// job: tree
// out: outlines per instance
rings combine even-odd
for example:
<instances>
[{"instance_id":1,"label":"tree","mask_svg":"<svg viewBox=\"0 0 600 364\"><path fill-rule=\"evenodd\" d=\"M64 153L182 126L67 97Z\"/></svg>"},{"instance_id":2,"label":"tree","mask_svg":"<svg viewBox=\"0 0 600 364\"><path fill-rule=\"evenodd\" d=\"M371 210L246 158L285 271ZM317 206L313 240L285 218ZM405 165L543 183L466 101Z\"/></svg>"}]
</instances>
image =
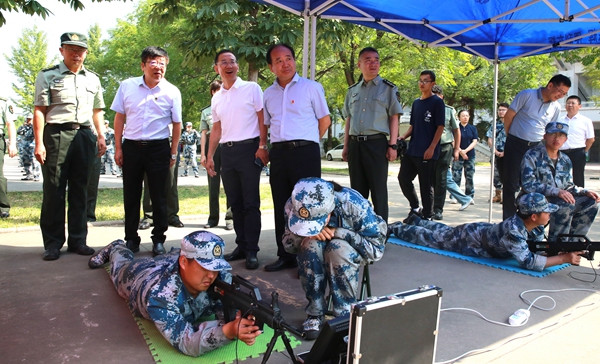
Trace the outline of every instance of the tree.
<instances>
[{"instance_id":1,"label":"tree","mask_svg":"<svg viewBox=\"0 0 600 364\"><path fill-rule=\"evenodd\" d=\"M7 22L4 16L4 11L13 12L21 12L30 15L39 15L44 19L51 14L52 14L50 10L43 6L38 1L32 0L0 0L0 28ZM81 10L85 8L82 2L78 0L59 0L60 2L68 4L74 11ZM99 2L103 0L93 0L91 1ZM108 2L113 0L104 0Z\"/></svg>"},{"instance_id":2,"label":"tree","mask_svg":"<svg viewBox=\"0 0 600 364\"><path fill-rule=\"evenodd\" d=\"M35 92L35 81L39 71L50 66L53 61L47 62L47 45L45 32L39 31L35 25L32 29L24 29L21 36L18 41L18 48L11 47L12 56L3 55L13 72L17 77L19 84L12 83L12 90L19 96L19 100L14 100L16 105L20 108L29 112L33 112Z\"/></svg>"}]
</instances>

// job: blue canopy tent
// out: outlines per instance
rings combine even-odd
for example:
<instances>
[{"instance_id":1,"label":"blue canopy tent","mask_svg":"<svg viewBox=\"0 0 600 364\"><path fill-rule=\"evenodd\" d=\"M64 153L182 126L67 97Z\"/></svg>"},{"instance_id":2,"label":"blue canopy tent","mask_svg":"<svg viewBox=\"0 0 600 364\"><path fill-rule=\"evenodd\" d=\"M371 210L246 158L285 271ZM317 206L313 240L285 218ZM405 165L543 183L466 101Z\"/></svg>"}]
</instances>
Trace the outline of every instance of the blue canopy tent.
<instances>
[{"instance_id":1,"label":"blue canopy tent","mask_svg":"<svg viewBox=\"0 0 600 364\"><path fill-rule=\"evenodd\" d=\"M310 61L303 63L303 75L307 75L310 62L311 79L315 74L314 64L315 58L316 22L318 18L342 20L398 34L421 47L450 47L457 50L479 56L494 64L494 115L496 115L498 74L498 63L522 57L561 51L584 47L600 46L600 0L422 0L418 1L386 0L252 0L261 3L270 4L304 17L304 59ZM492 160L491 186L493 178L494 158ZM489 221L492 216L492 207L490 202ZM310 58L308 52L310 39ZM495 119L493 129L495 135ZM490 200L492 195L490 187Z\"/></svg>"}]
</instances>

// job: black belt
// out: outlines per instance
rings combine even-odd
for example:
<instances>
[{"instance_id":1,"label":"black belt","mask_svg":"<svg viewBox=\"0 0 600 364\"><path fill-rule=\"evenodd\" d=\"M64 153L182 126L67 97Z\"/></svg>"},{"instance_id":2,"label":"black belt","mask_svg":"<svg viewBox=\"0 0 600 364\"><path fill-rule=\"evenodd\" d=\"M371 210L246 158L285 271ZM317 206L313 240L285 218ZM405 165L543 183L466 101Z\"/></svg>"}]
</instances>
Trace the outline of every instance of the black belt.
<instances>
[{"instance_id":1,"label":"black belt","mask_svg":"<svg viewBox=\"0 0 600 364\"><path fill-rule=\"evenodd\" d=\"M91 125L83 125L79 123L48 123L47 126L49 126L57 128L61 130L70 130L87 129L91 129Z\"/></svg>"},{"instance_id":2,"label":"black belt","mask_svg":"<svg viewBox=\"0 0 600 364\"><path fill-rule=\"evenodd\" d=\"M530 147L536 146L541 143L539 142L541 141L528 141L515 136L511 134L509 134L507 138L509 137L522 144L525 144Z\"/></svg>"},{"instance_id":3,"label":"black belt","mask_svg":"<svg viewBox=\"0 0 600 364\"><path fill-rule=\"evenodd\" d=\"M292 149L298 147L314 144L316 144L316 143L312 141L302 140L292 140L294 141L278 142L272 143L272 148L275 149L281 148L286 149Z\"/></svg>"},{"instance_id":4,"label":"black belt","mask_svg":"<svg viewBox=\"0 0 600 364\"><path fill-rule=\"evenodd\" d=\"M350 139L352 140L361 141L373 140L378 139L387 138L385 134L376 134L372 135L361 135L357 136L353 135L350 135Z\"/></svg>"},{"instance_id":5,"label":"black belt","mask_svg":"<svg viewBox=\"0 0 600 364\"><path fill-rule=\"evenodd\" d=\"M142 147L155 145L167 142L168 144L168 138L163 138L165 139L145 140L132 140L126 139L126 142L134 144L134 145Z\"/></svg>"},{"instance_id":6,"label":"black belt","mask_svg":"<svg viewBox=\"0 0 600 364\"><path fill-rule=\"evenodd\" d=\"M221 146L233 147L234 145L247 144L257 142L259 141L259 137L254 138L238 141L231 141L223 143L220 143Z\"/></svg>"},{"instance_id":7,"label":"black belt","mask_svg":"<svg viewBox=\"0 0 600 364\"><path fill-rule=\"evenodd\" d=\"M582 148L577 148L562 150L559 151L563 152L568 153L580 151L585 151L585 147L580 147Z\"/></svg>"}]
</instances>

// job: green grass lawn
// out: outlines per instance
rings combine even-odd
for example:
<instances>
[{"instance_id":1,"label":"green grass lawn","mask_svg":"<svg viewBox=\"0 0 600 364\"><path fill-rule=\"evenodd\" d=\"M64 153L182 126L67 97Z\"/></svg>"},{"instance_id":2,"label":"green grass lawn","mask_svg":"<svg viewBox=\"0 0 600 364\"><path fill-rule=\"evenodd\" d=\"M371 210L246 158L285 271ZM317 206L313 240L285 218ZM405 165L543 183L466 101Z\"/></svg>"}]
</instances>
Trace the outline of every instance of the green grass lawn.
<instances>
[{"instance_id":1,"label":"green grass lawn","mask_svg":"<svg viewBox=\"0 0 600 364\"><path fill-rule=\"evenodd\" d=\"M42 200L42 191L26 192L8 192L8 197L11 204L10 218L0 220L0 228L10 228L39 225L40 212ZM208 190L208 186L180 186L178 189L180 210L179 216L196 215L208 215L209 211ZM124 216L123 201L123 193L122 189L99 189L97 202L96 213L97 221L107 221L122 220ZM260 184L261 206L261 210L273 210L273 205L270 187L268 184ZM223 213L226 209L226 199L222 188L220 198L220 208Z\"/></svg>"}]
</instances>

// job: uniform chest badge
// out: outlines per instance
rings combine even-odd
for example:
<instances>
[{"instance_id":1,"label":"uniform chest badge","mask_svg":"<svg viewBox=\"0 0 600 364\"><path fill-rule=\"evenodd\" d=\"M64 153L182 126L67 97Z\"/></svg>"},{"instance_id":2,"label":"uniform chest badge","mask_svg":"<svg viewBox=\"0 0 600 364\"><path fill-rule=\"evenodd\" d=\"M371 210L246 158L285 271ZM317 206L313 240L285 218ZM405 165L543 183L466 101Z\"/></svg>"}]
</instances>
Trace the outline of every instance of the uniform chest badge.
<instances>
[{"instance_id":1,"label":"uniform chest badge","mask_svg":"<svg viewBox=\"0 0 600 364\"><path fill-rule=\"evenodd\" d=\"M216 257L220 257L222 254L222 250L220 246L218 245L216 245L213 249L213 255Z\"/></svg>"},{"instance_id":2,"label":"uniform chest badge","mask_svg":"<svg viewBox=\"0 0 600 364\"><path fill-rule=\"evenodd\" d=\"M306 219L310 217L310 212L305 207L301 207L298 211L298 214L301 218Z\"/></svg>"}]
</instances>

